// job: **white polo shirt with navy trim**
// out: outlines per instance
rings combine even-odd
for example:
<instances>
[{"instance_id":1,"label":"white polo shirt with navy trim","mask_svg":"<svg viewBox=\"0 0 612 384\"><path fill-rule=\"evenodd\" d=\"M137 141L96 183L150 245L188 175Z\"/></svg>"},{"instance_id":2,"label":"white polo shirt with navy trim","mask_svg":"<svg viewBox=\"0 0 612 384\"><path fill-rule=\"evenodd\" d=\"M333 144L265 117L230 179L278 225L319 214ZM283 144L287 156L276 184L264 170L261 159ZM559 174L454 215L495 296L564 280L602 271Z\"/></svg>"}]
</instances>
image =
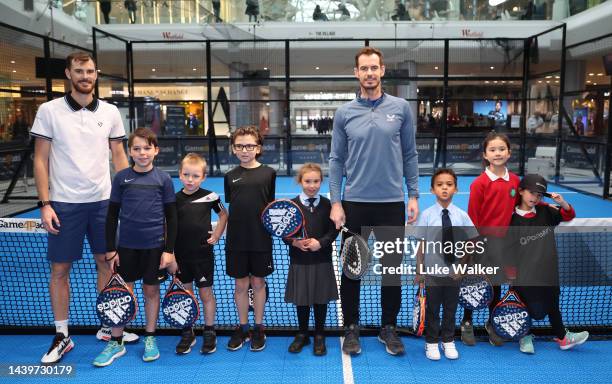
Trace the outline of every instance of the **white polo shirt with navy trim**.
<instances>
[{"instance_id":1,"label":"white polo shirt with navy trim","mask_svg":"<svg viewBox=\"0 0 612 384\"><path fill-rule=\"evenodd\" d=\"M109 140L123 141L126 135L120 113L116 106L94 98L90 104L82 108L68 93L63 97L42 104L39 108L30 133L32 137L52 141L49 157L49 176L50 200L59 202L82 203L102 201L109 198L111 189L109 161Z\"/></svg>"}]
</instances>

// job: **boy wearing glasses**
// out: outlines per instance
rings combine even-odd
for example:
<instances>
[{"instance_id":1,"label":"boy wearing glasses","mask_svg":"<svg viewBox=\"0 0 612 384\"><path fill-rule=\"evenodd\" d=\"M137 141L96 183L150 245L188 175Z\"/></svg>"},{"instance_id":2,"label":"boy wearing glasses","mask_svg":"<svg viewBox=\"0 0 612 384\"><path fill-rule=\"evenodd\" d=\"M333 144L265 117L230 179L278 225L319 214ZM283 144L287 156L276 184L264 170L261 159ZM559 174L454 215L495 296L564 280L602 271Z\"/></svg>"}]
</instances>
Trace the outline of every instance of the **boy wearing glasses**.
<instances>
[{"instance_id":1,"label":"boy wearing glasses","mask_svg":"<svg viewBox=\"0 0 612 384\"><path fill-rule=\"evenodd\" d=\"M272 239L261 224L260 215L267 204L274 200L276 171L271 168L258 162L257 158L262 154L263 137L255 126L245 126L237 129L231 136L232 151L240 161L240 165L229 171L225 176L224 182L225 198L229 206L229 215L225 248L226 260L226 273L235 280L234 298L240 322L228 343L227 348L233 352L239 349L250 339L251 343L250 347L251 351L262 351L265 347L265 337L263 325L264 306L266 301L265 278L273 272ZM249 285L253 290L253 301L255 324L254 331L250 332L248 321L248 310L249 306L248 293Z\"/></svg>"}]
</instances>

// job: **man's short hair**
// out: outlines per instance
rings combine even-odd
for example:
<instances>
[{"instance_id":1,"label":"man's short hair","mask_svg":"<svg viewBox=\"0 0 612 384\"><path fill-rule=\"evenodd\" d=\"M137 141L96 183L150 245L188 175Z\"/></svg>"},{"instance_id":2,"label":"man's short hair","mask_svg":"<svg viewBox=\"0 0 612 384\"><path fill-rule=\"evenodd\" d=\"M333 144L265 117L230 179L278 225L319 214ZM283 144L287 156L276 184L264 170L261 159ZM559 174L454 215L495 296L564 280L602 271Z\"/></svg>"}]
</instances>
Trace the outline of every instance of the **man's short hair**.
<instances>
[{"instance_id":1,"label":"man's short hair","mask_svg":"<svg viewBox=\"0 0 612 384\"><path fill-rule=\"evenodd\" d=\"M369 56L374 54L378 56L379 57L380 65L384 66L383 58L383 54L382 51L376 48L368 46L363 48L359 50L355 56L355 68L359 68L359 57L363 55Z\"/></svg>"},{"instance_id":2,"label":"man's short hair","mask_svg":"<svg viewBox=\"0 0 612 384\"><path fill-rule=\"evenodd\" d=\"M76 61L81 63L86 62L90 60L95 63L95 61L93 57L90 53L82 51L75 51L77 52L73 52L66 57L66 67L67 69L71 69L71 68L73 61Z\"/></svg>"}]
</instances>

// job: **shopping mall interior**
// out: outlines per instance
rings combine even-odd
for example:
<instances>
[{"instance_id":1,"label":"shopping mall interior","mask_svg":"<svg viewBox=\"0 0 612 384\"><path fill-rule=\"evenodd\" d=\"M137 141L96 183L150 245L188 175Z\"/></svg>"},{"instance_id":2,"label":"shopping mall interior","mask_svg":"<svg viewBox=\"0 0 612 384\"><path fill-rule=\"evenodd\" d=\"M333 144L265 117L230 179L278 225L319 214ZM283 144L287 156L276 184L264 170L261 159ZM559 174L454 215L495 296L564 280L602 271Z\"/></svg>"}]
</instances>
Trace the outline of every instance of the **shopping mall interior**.
<instances>
[{"instance_id":1,"label":"shopping mall interior","mask_svg":"<svg viewBox=\"0 0 612 384\"><path fill-rule=\"evenodd\" d=\"M459 174L475 175L481 172L480 141L489 130L507 133L512 142L511 169L519 173L536 172L569 188L606 198L610 197L610 98L612 62L612 2L560 0L525 0L361 1L247 0L195 1L183 0L149 1L19 0L0 4L0 150L3 155L0 170L4 193L12 183L10 195L19 195L19 186L32 179L28 157L28 133L39 105L66 92L68 85L63 74L64 56L77 49L93 52L98 62L98 96L119 106L126 128L149 127L160 136L161 150L157 165L176 173L178 160L187 152L202 152L209 160L211 174L222 174L235 164L228 143L229 133L237 127L254 123L266 136L264 160L282 174L291 175L304 162L327 163L335 109L354 98L357 85L353 72L355 51L366 45L379 47L385 55L384 91L408 100L415 118L420 170L425 176L440 166L452 166Z\"/></svg>"}]
</instances>

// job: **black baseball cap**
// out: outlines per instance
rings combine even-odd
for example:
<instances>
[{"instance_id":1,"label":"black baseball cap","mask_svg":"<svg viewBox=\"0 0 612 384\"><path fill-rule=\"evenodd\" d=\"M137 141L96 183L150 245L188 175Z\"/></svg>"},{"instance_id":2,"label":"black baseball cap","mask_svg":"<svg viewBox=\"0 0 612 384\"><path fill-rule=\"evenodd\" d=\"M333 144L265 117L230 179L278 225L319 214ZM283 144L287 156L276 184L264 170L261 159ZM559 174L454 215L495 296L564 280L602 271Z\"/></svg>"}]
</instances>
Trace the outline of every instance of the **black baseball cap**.
<instances>
[{"instance_id":1,"label":"black baseball cap","mask_svg":"<svg viewBox=\"0 0 612 384\"><path fill-rule=\"evenodd\" d=\"M519 185L519 188L528 190L532 192L536 192L540 193L544 196L550 198L551 196L547 191L547 183L545 179L541 176L536 174L528 174L524 176Z\"/></svg>"}]
</instances>

